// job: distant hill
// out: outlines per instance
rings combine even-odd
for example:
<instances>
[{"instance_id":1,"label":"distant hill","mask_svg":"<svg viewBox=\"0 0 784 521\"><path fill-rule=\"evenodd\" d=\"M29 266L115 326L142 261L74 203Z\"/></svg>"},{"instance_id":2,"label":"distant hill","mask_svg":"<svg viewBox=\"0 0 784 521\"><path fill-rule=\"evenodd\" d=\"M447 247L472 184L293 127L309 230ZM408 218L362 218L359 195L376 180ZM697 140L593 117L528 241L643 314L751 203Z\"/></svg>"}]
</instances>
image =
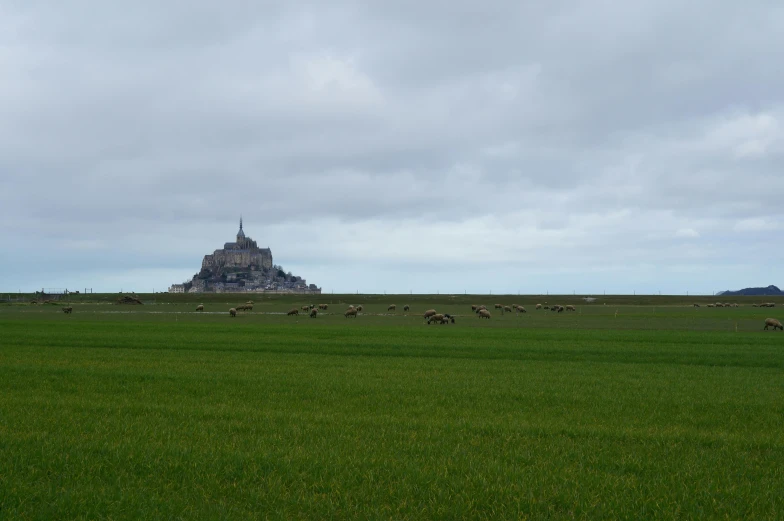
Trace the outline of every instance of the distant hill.
<instances>
[{"instance_id":1,"label":"distant hill","mask_svg":"<svg viewBox=\"0 0 784 521\"><path fill-rule=\"evenodd\" d=\"M784 294L776 285L771 285L767 287L747 288L736 291L732 291L728 290L723 292L718 293L718 295L731 296L779 296Z\"/></svg>"}]
</instances>

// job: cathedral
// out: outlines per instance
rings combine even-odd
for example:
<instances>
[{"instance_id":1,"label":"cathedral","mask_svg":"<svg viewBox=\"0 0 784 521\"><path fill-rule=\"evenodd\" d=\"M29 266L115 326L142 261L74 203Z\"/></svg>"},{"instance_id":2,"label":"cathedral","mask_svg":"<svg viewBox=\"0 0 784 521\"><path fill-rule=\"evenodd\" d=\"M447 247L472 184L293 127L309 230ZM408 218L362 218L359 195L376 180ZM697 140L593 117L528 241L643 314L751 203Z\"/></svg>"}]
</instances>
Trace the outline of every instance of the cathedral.
<instances>
[{"instance_id":1,"label":"cathedral","mask_svg":"<svg viewBox=\"0 0 784 521\"><path fill-rule=\"evenodd\" d=\"M213 270L227 268L240 268L254 270L271 269L273 264L271 251L269 248L263 249L258 248L256 241L245 235L243 228L242 218L240 217L239 230L236 236L236 242L229 242L225 243L223 249L216 250L211 254L205 255L202 264L202 270Z\"/></svg>"},{"instance_id":2,"label":"cathedral","mask_svg":"<svg viewBox=\"0 0 784 521\"><path fill-rule=\"evenodd\" d=\"M282 268L274 265L271 250L267 248L259 248L256 242L245 234L241 217L235 242L225 242L222 249L217 249L211 254L204 255L200 271L191 280L181 284L173 284L168 291L173 293L224 292L285 292L318 294L322 291L314 284L308 285L303 278L284 272Z\"/></svg>"}]
</instances>

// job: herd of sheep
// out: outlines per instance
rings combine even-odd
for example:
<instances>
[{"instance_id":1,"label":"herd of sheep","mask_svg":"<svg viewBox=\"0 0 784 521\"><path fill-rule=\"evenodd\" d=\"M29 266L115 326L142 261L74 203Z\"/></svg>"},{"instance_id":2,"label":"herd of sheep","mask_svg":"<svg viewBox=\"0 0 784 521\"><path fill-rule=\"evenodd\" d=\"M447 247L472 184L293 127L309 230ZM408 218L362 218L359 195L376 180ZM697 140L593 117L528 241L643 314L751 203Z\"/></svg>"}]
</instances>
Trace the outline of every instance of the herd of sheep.
<instances>
[{"instance_id":1,"label":"herd of sheep","mask_svg":"<svg viewBox=\"0 0 784 521\"><path fill-rule=\"evenodd\" d=\"M444 324L455 323L455 317L447 313L437 313L435 309L430 309L424 312L423 317L427 324ZM290 316L299 316L300 309L308 314L310 318L316 318L319 311L327 311L330 305L322 303L317 305L304 305L299 309L294 307L286 314ZM535 310L548 310L558 313L577 310L574 306L549 305L535 304ZM500 304L495 304L494 309L501 309L501 314L506 312L527 313L525 307L515 304L508 306ZM492 315L485 305L472 305L471 309L479 319L490 319ZM229 309L230 317L236 317L238 311L253 311L253 301L248 301L244 304L238 305ZM356 318L363 310L363 305L351 305L344 313L345 318ZM779 329L784 331L784 327L779 320L772 318L766 318L764 329ZM717 302L705 305L708 307L739 307L738 304L724 303ZM752 305L754 307L775 307L775 303L770 302ZM72 306L62 307L64 314L70 314L74 311ZM387 312L395 312L397 307L394 303L387 307ZM196 312L204 312L204 304L199 304L196 308ZM403 310L408 313L411 309L409 305L404 305ZM694 307L699 309L700 304L694 303Z\"/></svg>"}]
</instances>

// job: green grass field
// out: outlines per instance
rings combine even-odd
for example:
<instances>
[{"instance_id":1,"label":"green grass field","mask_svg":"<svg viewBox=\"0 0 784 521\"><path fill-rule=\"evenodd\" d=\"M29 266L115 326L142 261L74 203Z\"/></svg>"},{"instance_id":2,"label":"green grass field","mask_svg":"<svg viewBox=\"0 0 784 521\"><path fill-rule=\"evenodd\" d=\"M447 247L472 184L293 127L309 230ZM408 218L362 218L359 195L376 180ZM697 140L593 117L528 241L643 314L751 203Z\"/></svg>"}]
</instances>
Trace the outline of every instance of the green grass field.
<instances>
[{"instance_id":1,"label":"green grass field","mask_svg":"<svg viewBox=\"0 0 784 521\"><path fill-rule=\"evenodd\" d=\"M0 304L0 519L784 519L784 332L762 331L765 317L784 319L781 309L753 308L750 303L778 299L731 299L742 308L695 309L690 305L727 299L668 297L608 297L588 306L576 297L322 295L314 298L254 296L254 310L230 319L227 310L248 297L227 295L144 295L144 306L114 306L114 295L72 297L73 315L62 314L59 305ZM285 316L288 309L310 303L330 303L329 311L315 319ZM459 316L455 325L425 325L420 314L429 307ZM560 314L533 310L535 302L576 304L578 312ZM528 314L499 314L494 303L526 305ZM470 304L487 304L494 317L488 321L476 319ZM352 320L342 316L347 304L364 304L367 312ZM385 312L388 303L398 304L395 315ZM202 301L207 312L193 312Z\"/></svg>"}]
</instances>

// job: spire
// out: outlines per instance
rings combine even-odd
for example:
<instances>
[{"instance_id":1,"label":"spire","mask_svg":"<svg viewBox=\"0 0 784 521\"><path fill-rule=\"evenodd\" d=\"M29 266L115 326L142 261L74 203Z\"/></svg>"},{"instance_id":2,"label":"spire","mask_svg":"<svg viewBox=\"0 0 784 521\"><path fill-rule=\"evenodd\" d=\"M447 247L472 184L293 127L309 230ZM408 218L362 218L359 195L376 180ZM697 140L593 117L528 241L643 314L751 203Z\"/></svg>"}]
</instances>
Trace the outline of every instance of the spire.
<instances>
[{"instance_id":1,"label":"spire","mask_svg":"<svg viewBox=\"0 0 784 521\"><path fill-rule=\"evenodd\" d=\"M246 238L243 230L242 215L240 218L240 226L239 230L237 234L237 242L239 243Z\"/></svg>"}]
</instances>

